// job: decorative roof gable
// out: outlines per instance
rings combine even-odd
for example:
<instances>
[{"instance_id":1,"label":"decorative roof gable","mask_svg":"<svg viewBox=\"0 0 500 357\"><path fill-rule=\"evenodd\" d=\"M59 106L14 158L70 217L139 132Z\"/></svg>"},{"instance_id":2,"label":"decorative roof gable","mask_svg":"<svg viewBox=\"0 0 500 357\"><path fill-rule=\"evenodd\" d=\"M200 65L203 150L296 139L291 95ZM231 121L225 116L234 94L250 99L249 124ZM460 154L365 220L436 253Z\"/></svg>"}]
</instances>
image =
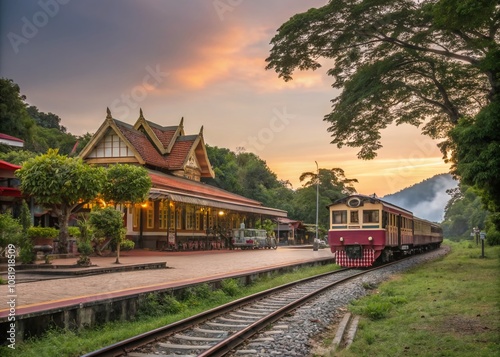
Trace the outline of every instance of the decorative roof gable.
<instances>
[{"instance_id":1,"label":"decorative roof gable","mask_svg":"<svg viewBox=\"0 0 500 357\"><path fill-rule=\"evenodd\" d=\"M176 139L180 136L184 135L183 122L183 118L178 126L172 126L164 127L152 122L146 120L143 114L142 108L140 111L140 115L137 121L134 125L134 129L142 132L147 135L151 142L157 149L162 155L169 154L174 144Z\"/></svg>"},{"instance_id":2,"label":"decorative roof gable","mask_svg":"<svg viewBox=\"0 0 500 357\"><path fill-rule=\"evenodd\" d=\"M209 161L203 137L203 126L198 135L184 135L183 118L178 126L162 126L146 120L141 109L137 122L133 126L113 118L108 107L106 119L87 145L81 152L80 156L89 163L101 164L124 163L135 163L162 171L167 171L179 176L189 177L197 180L201 177L215 177Z\"/></svg>"}]
</instances>

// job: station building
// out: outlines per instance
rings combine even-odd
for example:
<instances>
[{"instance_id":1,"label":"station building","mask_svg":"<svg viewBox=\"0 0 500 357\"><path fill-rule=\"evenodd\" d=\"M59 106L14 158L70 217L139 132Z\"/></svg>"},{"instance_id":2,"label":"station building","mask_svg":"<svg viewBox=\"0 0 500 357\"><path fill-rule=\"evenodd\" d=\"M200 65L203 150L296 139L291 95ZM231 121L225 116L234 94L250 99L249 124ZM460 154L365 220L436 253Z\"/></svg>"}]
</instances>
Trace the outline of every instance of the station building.
<instances>
[{"instance_id":1,"label":"station building","mask_svg":"<svg viewBox=\"0 0 500 357\"><path fill-rule=\"evenodd\" d=\"M79 155L86 163L99 165L124 164L140 165L147 169L152 182L148 200L142 203L120 208L124 213L124 219L127 230L127 238L133 240L138 248L169 250L201 250L226 248L230 244L232 229L238 228L243 224L248 228L255 227L257 221L267 219L275 220L288 217L286 211L264 206L259 202L201 182L202 177L213 178L214 174L207 153L203 136L203 126L197 134L185 135L182 118L178 125L164 126L146 120L141 109L139 117L133 126L113 118L109 108L105 120Z\"/></svg>"},{"instance_id":2,"label":"station building","mask_svg":"<svg viewBox=\"0 0 500 357\"><path fill-rule=\"evenodd\" d=\"M2 160L0 160L0 214L8 212L12 213L14 217L18 216L22 200L22 194L19 188L19 180L15 175L15 171L22 167ZM0 144L3 145L20 148L24 147L24 141L18 138L2 133L0 133Z\"/></svg>"}]
</instances>

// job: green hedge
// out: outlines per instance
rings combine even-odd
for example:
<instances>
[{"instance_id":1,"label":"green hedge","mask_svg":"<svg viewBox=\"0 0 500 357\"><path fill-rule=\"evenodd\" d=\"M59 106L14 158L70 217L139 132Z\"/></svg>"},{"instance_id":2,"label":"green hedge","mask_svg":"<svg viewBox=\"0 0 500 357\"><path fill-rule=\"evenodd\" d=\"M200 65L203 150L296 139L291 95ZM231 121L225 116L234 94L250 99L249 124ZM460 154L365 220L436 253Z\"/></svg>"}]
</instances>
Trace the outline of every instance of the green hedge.
<instances>
[{"instance_id":1,"label":"green hedge","mask_svg":"<svg viewBox=\"0 0 500 357\"><path fill-rule=\"evenodd\" d=\"M53 227L30 227L27 232L28 236L29 237L33 239L34 238L44 238L53 239L57 238L59 234L59 230Z\"/></svg>"}]
</instances>

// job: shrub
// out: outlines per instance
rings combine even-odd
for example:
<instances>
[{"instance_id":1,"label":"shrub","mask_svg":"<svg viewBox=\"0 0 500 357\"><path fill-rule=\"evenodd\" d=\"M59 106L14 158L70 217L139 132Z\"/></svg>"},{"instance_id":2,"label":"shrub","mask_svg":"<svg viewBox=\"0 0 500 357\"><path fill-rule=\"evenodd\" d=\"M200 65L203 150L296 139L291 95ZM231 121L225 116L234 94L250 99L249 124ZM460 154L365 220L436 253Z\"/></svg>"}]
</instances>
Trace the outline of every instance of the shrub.
<instances>
[{"instance_id":1,"label":"shrub","mask_svg":"<svg viewBox=\"0 0 500 357\"><path fill-rule=\"evenodd\" d=\"M79 238L81 236L81 232L79 227L71 226L72 227L68 227L69 236L72 237Z\"/></svg>"},{"instance_id":2,"label":"shrub","mask_svg":"<svg viewBox=\"0 0 500 357\"><path fill-rule=\"evenodd\" d=\"M80 255L77 261L77 264L81 266L90 266L91 264L91 260L89 256L93 252L93 248L90 242L86 241L79 241L77 244L78 250L80 254Z\"/></svg>"},{"instance_id":3,"label":"shrub","mask_svg":"<svg viewBox=\"0 0 500 357\"><path fill-rule=\"evenodd\" d=\"M22 236L22 226L19 221L13 218L9 212L4 214L0 214L0 247L5 247L9 244L17 244L21 242Z\"/></svg>"},{"instance_id":4,"label":"shrub","mask_svg":"<svg viewBox=\"0 0 500 357\"><path fill-rule=\"evenodd\" d=\"M31 244L26 243L22 245L20 249L19 256L21 263L26 264L30 264L34 262L36 258L36 254L33 249L33 245Z\"/></svg>"},{"instance_id":5,"label":"shrub","mask_svg":"<svg viewBox=\"0 0 500 357\"><path fill-rule=\"evenodd\" d=\"M486 236L486 240L489 245L492 246L496 245L500 245L500 232L495 229L495 227L491 227L488 231Z\"/></svg>"},{"instance_id":6,"label":"shrub","mask_svg":"<svg viewBox=\"0 0 500 357\"><path fill-rule=\"evenodd\" d=\"M134 249L135 245L135 244L132 240L126 239L124 239L120 244L120 249L126 251Z\"/></svg>"},{"instance_id":7,"label":"shrub","mask_svg":"<svg viewBox=\"0 0 500 357\"><path fill-rule=\"evenodd\" d=\"M164 308L163 311L168 314L175 314L180 313L186 309L186 305L180 302L174 297L170 295L165 295L163 299L162 304Z\"/></svg>"},{"instance_id":8,"label":"shrub","mask_svg":"<svg viewBox=\"0 0 500 357\"><path fill-rule=\"evenodd\" d=\"M52 227L29 227L27 231L28 237L33 238L31 239L37 238L41 238L54 239L58 237L59 232L56 228Z\"/></svg>"},{"instance_id":9,"label":"shrub","mask_svg":"<svg viewBox=\"0 0 500 357\"><path fill-rule=\"evenodd\" d=\"M156 293L149 293L141 302L139 306L139 311L140 315L145 316L160 316L166 314L176 314L181 312L186 309L186 305L180 302L174 297L170 295L165 295L162 297Z\"/></svg>"},{"instance_id":10,"label":"shrub","mask_svg":"<svg viewBox=\"0 0 500 357\"><path fill-rule=\"evenodd\" d=\"M240 286L237 281L238 280L232 279L226 279L228 280L223 280L221 284L221 288L224 293L229 296L236 296L240 291Z\"/></svg>"},{"instance_id":11,"label":"shrub","mask_svg":"<svg viewBox=\"0 0 500 357\"><path fill-rule=\"evenodd\" d=\"M158 316L162 314L161 307L161 306L158 299L158 295L154 293L150 293L146 295L145 299L140 302L139 307L139 314L143 316Z\"/></svg>"}]
</instances>

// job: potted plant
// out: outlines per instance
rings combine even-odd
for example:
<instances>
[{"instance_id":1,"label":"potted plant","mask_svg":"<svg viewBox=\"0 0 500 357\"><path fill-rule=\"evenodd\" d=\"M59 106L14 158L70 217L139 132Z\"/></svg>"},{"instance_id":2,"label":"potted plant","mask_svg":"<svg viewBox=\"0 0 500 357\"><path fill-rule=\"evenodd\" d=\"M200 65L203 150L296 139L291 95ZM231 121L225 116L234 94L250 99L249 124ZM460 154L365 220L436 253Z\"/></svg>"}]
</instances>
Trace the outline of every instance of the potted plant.
<instances>
[{"instance_id":1,"label":"potted plant","mask_svg":"<svg viewBox=\"0 0 500 357\"><path fill-rule=\"evenodd\" d=\"M27 232L28 237L32 240L34 246L53 245L53 240L59 236L59 232L56 228L52 227L29 227Z\"/></svg>"}]
</instances>

